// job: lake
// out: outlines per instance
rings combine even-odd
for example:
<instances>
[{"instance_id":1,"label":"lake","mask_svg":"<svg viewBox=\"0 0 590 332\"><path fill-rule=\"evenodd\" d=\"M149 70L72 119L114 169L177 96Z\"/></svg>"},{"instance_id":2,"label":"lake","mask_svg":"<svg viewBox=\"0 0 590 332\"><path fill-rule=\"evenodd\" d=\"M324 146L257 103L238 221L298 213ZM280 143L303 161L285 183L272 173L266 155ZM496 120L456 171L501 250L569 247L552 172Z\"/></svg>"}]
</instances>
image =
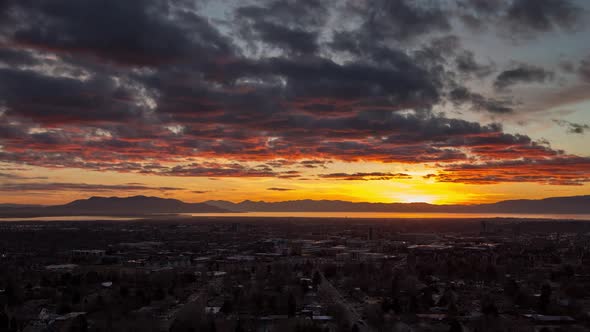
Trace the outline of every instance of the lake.
<instances>
[{"instance_id":1,"label":"lake","mask_svg":"<svg viewBox=\"0 0 590 332\"><path fill-rule=\"evenodd\" d=\"M262 218L266 217L273 218L335 218L368 219L444 219L513 218L547 219L562 220L585 220L590 221L590 215L586 214L525 214L479 213L408 213L386 212L245 212L241 213L183 213L175 215L178 217L258 217ZM66 216L60 217L52 216L50 217L16 218L0 218L0 222L31 221L85 221L100 220L129 221L143 219L151 219L150 216L127 217L105 216ZM153 215L151 218L160 219L168 217L174 218L174 215L168 214L162 215Z\"/></svg>"},{"instance_id":2,"label":"lake","mask_svg":"<svg viewBox=\"0 0 590 332\"><path fill-rule=\"evenodd\" d=\"M198 217L198 216L219 217L272 217L295 218L348 218L369 219L373 218L378 219L461 219L484 218L521 218L544 219L557 219L586 220L590 221L590 215L586 214L511 214L491 213L487 214L477 213L424 213L388 212L245 212L243 213L188 213L179 215Z\"/></svg>"}]
</instances>

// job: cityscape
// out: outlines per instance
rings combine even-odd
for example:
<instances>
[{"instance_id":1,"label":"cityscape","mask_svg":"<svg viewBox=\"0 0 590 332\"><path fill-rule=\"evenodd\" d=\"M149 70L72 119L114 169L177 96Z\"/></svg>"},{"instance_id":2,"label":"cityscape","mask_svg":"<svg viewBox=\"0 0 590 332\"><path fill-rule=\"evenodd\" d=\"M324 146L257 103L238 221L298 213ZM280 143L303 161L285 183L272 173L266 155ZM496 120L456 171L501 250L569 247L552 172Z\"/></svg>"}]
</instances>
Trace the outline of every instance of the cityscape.
<instances>
[{"instance_id":1,"label":"cityscape","mask_svg":"<svg viewBox=\"0 0 590 332\"><path fill-rule=\"evenodd\" d=\"M517 219L383 220L375 219L251 218L212 217L123 221L4 222L0 224L1 247L0 300L4 311L0 313L0 331L458 331L587 331L590 327L590 224L586 221L561 221Z\"/></svg>"},{"instance_id":2,"label":"cityscape","mask_svg":"<svg viewBox=\"0 0 590 332\"><path fill-rule=\"evenodd\" d=\"M571 332L590 330L590 0L0 0L0 332Z\"/></svg>"}]
</instances>

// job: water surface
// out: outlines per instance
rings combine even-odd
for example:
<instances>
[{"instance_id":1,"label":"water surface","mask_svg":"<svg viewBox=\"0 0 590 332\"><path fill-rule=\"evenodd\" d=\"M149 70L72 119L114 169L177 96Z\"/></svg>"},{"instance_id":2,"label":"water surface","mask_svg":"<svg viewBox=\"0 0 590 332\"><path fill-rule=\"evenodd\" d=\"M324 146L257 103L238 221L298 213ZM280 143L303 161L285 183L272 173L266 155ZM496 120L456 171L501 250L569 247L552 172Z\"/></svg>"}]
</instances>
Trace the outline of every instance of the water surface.
<instances>
[{"instance_id":1,"label":"water surface","mask_svg":"<svg viewBox=\"0 0 590 332\"><path fill-rule=\"evenodd\" d=\"M429 213L419 212L415 213L403 212L245 212L241 213L188 213L179 215L198 217L198 216L221 217L257 217L312 218L356 218L367 219L371 218L384 219L461 219L484 218L519 218L573 220L586 220L590 221L590 215L586 214L514 214L492 213Z\"/></svg>"},{"instance_id":2,"label":"water surface","mask_svg":"<svg viewBox=\"0 0 590 332\"><path fill-rule=\"evenodd\" d=\"M495 218L522 218L539 219L562 220L585 220L590 221L590 214L516 214L494 213L431 213L383 212L242 212L240 213L191 213L169 214L156 214L149 216L123 217L111 216L62 216L15 218L0 218L0 222L21 221L92 221L101 220L128 221L144 219L161 219L179 217L257 217L263 218L265 217L280 218L335 218L368 219L472 219Z\"/></svg>"}]
</instances>

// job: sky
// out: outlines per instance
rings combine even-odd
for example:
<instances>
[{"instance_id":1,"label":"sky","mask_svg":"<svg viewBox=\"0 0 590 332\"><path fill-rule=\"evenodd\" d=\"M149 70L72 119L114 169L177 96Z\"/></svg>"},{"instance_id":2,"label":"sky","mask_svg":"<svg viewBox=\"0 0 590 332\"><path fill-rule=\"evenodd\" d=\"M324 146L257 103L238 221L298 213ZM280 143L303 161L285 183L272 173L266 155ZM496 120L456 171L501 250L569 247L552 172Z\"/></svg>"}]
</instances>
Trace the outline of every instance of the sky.
<instances>
[{"instance_id":1,"label":"sky","mask_svg":"<svg viewBox=\"0 0 590 332\"><path fill-rule=\"evenodd\" d=\"M232 201L253 200L334 199L375 202L425 202L439 204L467 204L516 199L590 194L590 4L584 0L239 0L76 0L4 0L0 2L0 203L58 204L85 197L146 195L175 198L190 202L224 199Z\"/></svg>"}]
</instances>

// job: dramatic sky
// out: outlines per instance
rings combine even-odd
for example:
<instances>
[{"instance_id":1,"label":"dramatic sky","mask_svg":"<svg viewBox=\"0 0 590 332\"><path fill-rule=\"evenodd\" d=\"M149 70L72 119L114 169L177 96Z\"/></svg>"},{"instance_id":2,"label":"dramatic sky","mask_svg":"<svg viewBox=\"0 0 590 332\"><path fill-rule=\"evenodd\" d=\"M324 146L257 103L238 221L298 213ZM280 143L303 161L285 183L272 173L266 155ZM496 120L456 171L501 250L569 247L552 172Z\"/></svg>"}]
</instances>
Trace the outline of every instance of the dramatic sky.
<instances>
[{"instance_id":1,"label":"dramatic sky","mask_svg":"<svg viewBox=\"0 0 590 332\"><path fill-rule=\"evenodd\" d=\"M212 199L241 200L336 199L389 202L469 203L590 193L590 3L585 0L217 0L0 0L0 202L53 204L93 195L120 196L143 194L197 201Z\"/></svg>"}]
</instances>

